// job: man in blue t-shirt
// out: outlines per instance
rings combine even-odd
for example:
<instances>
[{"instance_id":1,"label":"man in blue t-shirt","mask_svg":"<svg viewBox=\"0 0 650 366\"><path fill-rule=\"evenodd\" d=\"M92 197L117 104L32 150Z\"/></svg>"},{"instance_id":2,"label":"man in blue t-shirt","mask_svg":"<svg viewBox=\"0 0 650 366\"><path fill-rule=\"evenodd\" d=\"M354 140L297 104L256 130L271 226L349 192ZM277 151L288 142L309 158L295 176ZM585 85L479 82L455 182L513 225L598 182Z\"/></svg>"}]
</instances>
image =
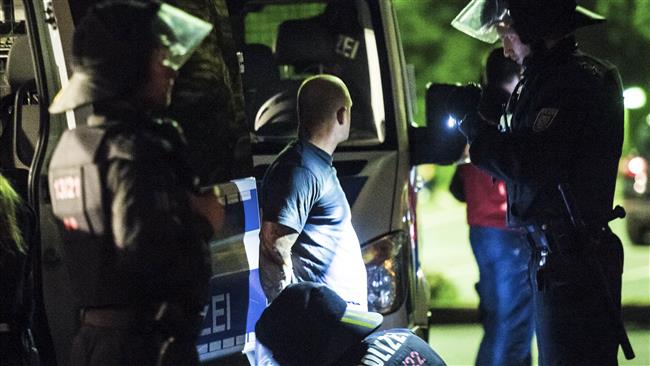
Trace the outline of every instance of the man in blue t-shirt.
<instances>
[{"instance_id":1,"label":"man in blue t-shirt","mask_svg":"<svg viewBox=\"0 0 650 366\"><path fill-rule=\"evenodd\" d=\"M260 256L261 281L267 298L272 301L282 289L292 282L311 281L326 284L347 302L358 309L367 310L367 287L365 267L362 260L359 242L351 223L351 210L332 164L332 155L337 145L348 139L350 128L350 114L352 103L347 87L339 78L329 75L318 75L304 80L298 91L297 101L299 125L298 132L299 138L284 149L270 166L265 175L261 191L262 218Z\"/></svg>"}]
</instances>

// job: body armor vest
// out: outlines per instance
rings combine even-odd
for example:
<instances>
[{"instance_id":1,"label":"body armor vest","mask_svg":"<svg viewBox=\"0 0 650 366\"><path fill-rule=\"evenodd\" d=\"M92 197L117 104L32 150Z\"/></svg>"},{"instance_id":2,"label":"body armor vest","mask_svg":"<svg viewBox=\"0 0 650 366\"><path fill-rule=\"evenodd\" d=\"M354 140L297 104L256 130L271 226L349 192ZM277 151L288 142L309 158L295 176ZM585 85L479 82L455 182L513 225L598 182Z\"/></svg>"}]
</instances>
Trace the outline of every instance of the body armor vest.
<instances>
[{"instance_id":1,"label":"body armor vest","mask_svg":"<svg viewBox=\"0 0 650 366\"><path fill-rule=\"evenodd\" d=\"M64 257L71 279L74 290L81 301L81 306L102 306L120 304L126 302L115 288L120 282L115 276L114 266L115 253L108 216L110 207L105 207L106 186L102 174L101 148L110 130L106 125L92 127L82 126L64 132L54 152L49 168L49 188L54 216L58 219L64 241Z\"/></svg>"}]
</instances>

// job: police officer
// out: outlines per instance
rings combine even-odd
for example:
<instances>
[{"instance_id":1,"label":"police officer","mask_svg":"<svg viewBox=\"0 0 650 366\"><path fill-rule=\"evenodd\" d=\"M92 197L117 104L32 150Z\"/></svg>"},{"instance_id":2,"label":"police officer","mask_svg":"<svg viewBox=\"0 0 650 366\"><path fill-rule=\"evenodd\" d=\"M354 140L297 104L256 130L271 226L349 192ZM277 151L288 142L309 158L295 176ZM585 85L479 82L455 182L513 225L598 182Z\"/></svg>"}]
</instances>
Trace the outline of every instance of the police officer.
<instances>
[{"instance_id":1,"label":"police officer","mask_svg":"<svg viewBox=\"0 0 650 366\"><path fill-rule=\"evenodd\" d=\"M623 138L623 101L620 77L614 65L578 51L573 33L577 28L602 22L604 18L576 5L574 0L474 0L451 22L456 28L484 41L493 42L501 38L505 55L525 66L524 74L508 104L504 118L505 134L486 124L479 111L452 111L464 118L460 126L470 145L471 162L507 183L509 226L526 229L534 250L530 271L533 288L540 365L617 365L617 347L625 344L625 333L620 320L620 297L623 252L621 242L606 226L611 211L617 170Z\"/></svg>"},{"instance_id":2,"label":"police officer","mask_svg":"<svg viewBox=\"0 0 650 366\"><path fill-rule=\"evenodd\" d=\"M81 304L80 320L81 326L73 342L71 365L150 365L157 364L186 365L198 363L194 344L207 292L211 269L206 243L212 231L193 204L201 201L192 195L194 180L184 156L184 142L173 122L155 119L151 115L169 105L172 87L178 69L210 30L212 26L172 6L155 2L110 1L94 5L76 28L73 43L73 76L55 98L50 108L50 113L59 113L83 106L93 107L86 125L64 133L57 146L50 164L50 188L55 216L60 220L65 244L65 257L74 290Z\"/></svg>"}]
</instances>

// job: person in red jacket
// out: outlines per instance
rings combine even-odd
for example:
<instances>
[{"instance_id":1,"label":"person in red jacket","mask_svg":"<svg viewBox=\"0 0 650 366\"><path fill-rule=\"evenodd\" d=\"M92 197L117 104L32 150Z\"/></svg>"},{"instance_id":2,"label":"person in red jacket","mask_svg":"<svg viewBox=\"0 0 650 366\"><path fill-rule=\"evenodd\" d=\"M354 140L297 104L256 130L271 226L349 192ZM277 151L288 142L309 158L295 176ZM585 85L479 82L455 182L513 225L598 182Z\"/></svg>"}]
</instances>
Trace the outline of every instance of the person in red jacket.
<instances>
[{"instance_id":1,"label":"person in red jacket","mask_svg":"<svg viewBox=\"0 0 650 366\"><path fill-rule=\"evenodd\" d=\"M479 282L475 285L481 302L479 307L484 333L476 360L476 365L531 365L531 342L533 331L532 294L527 272L530 250L523 234L506 228L506 212L507 208L505 183L494 178L470 163L465 163L458 166L451 183L450 190L457 199L467 203L467 220L470 227L470 243L479 268ZM494 123L499 121L503 108L519 79L520 66L505 57L502 48L497 48L491 52L487 59L483 80L482 113Z\"/></svg>"}]
</instances>

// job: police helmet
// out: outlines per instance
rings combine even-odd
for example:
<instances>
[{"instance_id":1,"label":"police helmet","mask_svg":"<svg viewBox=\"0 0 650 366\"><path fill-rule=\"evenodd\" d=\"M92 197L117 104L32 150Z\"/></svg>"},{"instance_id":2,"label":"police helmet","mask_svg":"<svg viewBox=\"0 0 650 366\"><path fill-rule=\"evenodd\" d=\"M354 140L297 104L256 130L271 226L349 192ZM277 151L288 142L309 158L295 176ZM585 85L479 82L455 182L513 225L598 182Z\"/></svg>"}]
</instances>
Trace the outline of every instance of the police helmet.
<instances>
[{"instance_id":1,"label":"police helmet","mask_svg":"<svg viewBox=\"0 0 650 366\"><path fill-rule=\"evenodd\" d=\"M496 30L497 24L504 24L512 26L517 32L523 43L531 44L536 40L566 35L581 27L587 26L603 22L605 18L583 7L577 5L575 0L472 0L456 17L451 24L459 30L475 38L488 43L495 43L499 38Z\"/></svg>"},{"instance_id":2,"label":"police helmet","mask_svg":"<svg viewBox=\"0 0 650 366\"><path fill-rule=\"evenodd\" d=\"M49 109L50 113L59 113L96 102L127 97L145 81L151 53L156 47L166 47L167 55L163 62L165 66L178 70L212 29L212 25L170 5L154 1L110 0L91 7L75 30L73 41L72 60L73 76L57 95Z\"/></svg>"}]
</instances>

